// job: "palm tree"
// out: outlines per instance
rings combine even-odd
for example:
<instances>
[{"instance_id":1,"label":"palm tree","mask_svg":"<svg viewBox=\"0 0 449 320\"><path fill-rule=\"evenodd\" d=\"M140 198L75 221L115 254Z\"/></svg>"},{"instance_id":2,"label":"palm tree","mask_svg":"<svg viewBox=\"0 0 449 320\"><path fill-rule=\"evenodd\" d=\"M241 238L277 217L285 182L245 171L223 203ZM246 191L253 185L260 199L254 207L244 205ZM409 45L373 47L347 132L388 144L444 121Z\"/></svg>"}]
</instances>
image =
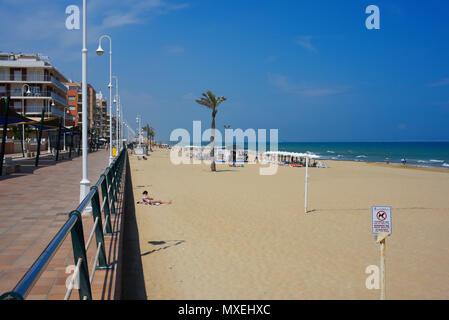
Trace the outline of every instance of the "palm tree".
<instances>
[{"instance_id":1,"label":"palm tree","mask_svg":"<svg viewBox=\"0 0 449 320\"><path fill-rule=\"evenodd\" d=\"M218 111L217 108L221 103L228 99L224 97L217 97L209 90L201 95L204 96L200 99L196 100L197 103L207 107L212 110L212 123L211 130L212 128L211 141L211 171L216 172L215 153L214 151L215 147L215 118Z\"/></svg>"},{"instance_id":2,"label":"palm tree","mask_svg":"<svg viewBox=\"0 0 449 320\"><path fill-rule=\"evenodd\" d=\"M152 127L147 124L144 128L143 126L143 131L146 132L147 136L148 141L149 139L150 150L152 153L152 139L153 139L155 135L154 130Z\"/></svg>"},{"instance_id":3,"label":"palm tree","mask_svg":"<svg viewBox=\"0 0 449 320\"><path fill-rule=\"evenodd\" d=\"M25 157L25 153L23 140L22 133L22 128L18 126L20 125L14 125L16 126L11 126L10 129L13 135L13 139L16 140L20 140L21 142L21 149L23 157Z\"/></svg>"}]
</instances>

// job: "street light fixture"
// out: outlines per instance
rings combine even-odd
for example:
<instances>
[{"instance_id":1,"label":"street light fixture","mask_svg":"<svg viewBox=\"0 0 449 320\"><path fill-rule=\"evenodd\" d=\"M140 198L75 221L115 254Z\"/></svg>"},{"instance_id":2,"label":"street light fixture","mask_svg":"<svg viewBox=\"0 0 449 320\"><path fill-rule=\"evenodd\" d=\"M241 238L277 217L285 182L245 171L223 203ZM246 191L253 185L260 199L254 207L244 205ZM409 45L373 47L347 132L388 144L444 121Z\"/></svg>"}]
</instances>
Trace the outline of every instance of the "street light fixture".
<instances>
[{"instance_id":1,"label":"street light fixture","mask_svg":"<svg viewBox=\"0 0 449 320\"><path fill-rule=\"evenodd\" d=\"M88 128L87 124L88 118L87 114L88 110L88 85L87 74L88 66L87 31L87 0L83 0L83 37L82 60L82 179L80 182L80 202L83 201L90 191L90 182L88 179ZM92 207L89 202L89 205L84 209L84 214L90 214L92 211Z\"/></svg>"},{"instance_id":2,"label":"street light fixture","mask_svg":"<svg viewBox=\"0 0 449 320\"><path fill-rule=\"evenodd\" d=\"M112 76L112 78L114 78L116 82L116 95L114 98L114 104L116 104L116 143L117 153L119 149L119 143L118 139L119 139L118 133L119 127L119 107L120 103L119 86L119 80L117 76Z\"/></svg>"},{"instance_id":3,"label":"street light fixture","mask_svg":"<svg viewBox=\"0 0 449 320\"><path fill-rule=\"evenodd\" d=\"M109 53L110 57L109 76L109 82L108 86L109 90L109 99L110 121L109 125L110 137L110 147L109 164L110 166L113 160L112 147L113 143L112 142L112 102L111 104L112 96L112 39L110 36L106 35L102 35L99 39L99 46L96 52L98 56L102 56L104 53L104 51L101 46L101 43L104 38L108 38L110 45L110 49Z\"/></svg>"},{"instance_id":4,"label":"street light fixture","mask_svg":"<svg viewBox=\"0 0 449 320\"><path fill-rule=\"evenodd\" d=\"M25 85L27 88L26 95L29 96L31 94L30 87L28 84L24 84L22 87L22 97L24 96L24 91ZM23 149L25 141L24 134L25 136L25 129L24 131L25 126L26 125L22 124L22 152L23 150ZM22 98L22 116L25 116L24 107L24 99ZM23 155L24 157L24 154Z\"/></svg>"},{"instance_id":5,"label":"street light fixture","mask_svg":"<svg viewBox=\"0 0 449 320\"><path fill-rule=\"evenodd\" d=\"M50 106L53 107L55 107L54 99L52 98L50 98L47 102L47 116L49 119L49 115L51 111ZM50 133L48 132L47 132L48 148L48 153L51 153ZM51 101L51 106L50 104Z\"/></svg>"}]
</instances>

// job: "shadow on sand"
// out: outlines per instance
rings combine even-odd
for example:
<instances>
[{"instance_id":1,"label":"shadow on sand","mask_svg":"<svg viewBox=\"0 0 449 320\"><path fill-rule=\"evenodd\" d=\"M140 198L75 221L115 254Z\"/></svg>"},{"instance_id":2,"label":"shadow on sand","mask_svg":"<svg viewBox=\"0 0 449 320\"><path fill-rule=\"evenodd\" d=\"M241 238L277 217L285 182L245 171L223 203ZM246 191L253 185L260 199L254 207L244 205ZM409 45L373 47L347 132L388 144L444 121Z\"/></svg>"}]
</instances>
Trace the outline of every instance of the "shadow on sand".
<instances>
[{"instance_id":1,"label":"shadow on sand","mask_svg":"<svg viewBox=\"0 0 449 320\"><path fill-rule=\"evenodd\" d=\"M150 254L163 250L169 249L169 248L177 246L185 242L185 240L170 240L166 241L149 241L148 243L154 246L161 246L166 245L163 247L159 247L161 248L154 249L142 254L142 256L150 255Z\"/></svg>"}]
</instances>

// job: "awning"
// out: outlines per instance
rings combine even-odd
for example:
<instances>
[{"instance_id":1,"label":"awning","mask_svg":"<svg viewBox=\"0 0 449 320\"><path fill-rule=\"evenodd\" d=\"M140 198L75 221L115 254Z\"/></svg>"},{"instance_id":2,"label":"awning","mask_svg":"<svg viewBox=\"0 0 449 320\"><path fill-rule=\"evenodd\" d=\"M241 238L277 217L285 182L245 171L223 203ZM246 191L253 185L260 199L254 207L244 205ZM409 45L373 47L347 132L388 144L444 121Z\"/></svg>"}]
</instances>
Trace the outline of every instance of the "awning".
<instances>
[{"instance_id":1,"label":"awning","mask_svg":"<svg viewBox=\"0 0 449 320\"><path fill-rule=\"evenodd\" d=\"M18 113L10 106L8 114L8 125L16 125L25 123L33 120L31 120L23 116ZM3 126L5 122L6 110L6 103L1 103L0 108L0 125Z\"/></svg>"}]
</instances>

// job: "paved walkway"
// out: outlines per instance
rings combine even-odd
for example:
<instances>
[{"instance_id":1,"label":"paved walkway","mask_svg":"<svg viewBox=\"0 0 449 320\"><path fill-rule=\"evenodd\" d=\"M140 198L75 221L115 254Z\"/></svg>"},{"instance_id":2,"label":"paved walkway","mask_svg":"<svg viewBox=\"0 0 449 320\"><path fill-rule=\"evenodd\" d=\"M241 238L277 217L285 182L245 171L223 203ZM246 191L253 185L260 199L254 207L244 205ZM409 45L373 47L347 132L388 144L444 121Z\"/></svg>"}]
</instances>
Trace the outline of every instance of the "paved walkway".
<instances>
[{"instance_id":1,"label":"paved walkway","mask_svg":"<svg viewBox=\"0 0 449 320\"><path fill-rule=\"evenodd\" d=\"M22 160L22 173L13 174L0 178L0 294L12 289L43 250L67 219L69 212L76 208L79 202L79 195L82 165L82 157L77 157L75 152L76 159L70 160L65 160L56 164L54 160L48 157L41 159L39 169L34 168L34 160ZM66 280L70 273L66 273L66 268L74 264L70 236L68 236L48 267L29 295L27 299L62 299L66 291ZM113 287L111 280L114 271L97 271L92 286L94 299L112 299ZM92 185L96 183L100 175L108 165L108 156L106 151L101 150L94 153L89 154L89 178ZM115 264L117 249L117 233L113 236L105 237L105 246L109 261ZM92 216L84 216L83 220L84 232L87 240L93 225ZM91 271L91 258L95 253L94 240L88 252L89 272ZM116 215L112 220L116 231L120 229L121 215ZM72 292L72 299L79 299L77 289Z\"/></svg>"}]
</instances>

